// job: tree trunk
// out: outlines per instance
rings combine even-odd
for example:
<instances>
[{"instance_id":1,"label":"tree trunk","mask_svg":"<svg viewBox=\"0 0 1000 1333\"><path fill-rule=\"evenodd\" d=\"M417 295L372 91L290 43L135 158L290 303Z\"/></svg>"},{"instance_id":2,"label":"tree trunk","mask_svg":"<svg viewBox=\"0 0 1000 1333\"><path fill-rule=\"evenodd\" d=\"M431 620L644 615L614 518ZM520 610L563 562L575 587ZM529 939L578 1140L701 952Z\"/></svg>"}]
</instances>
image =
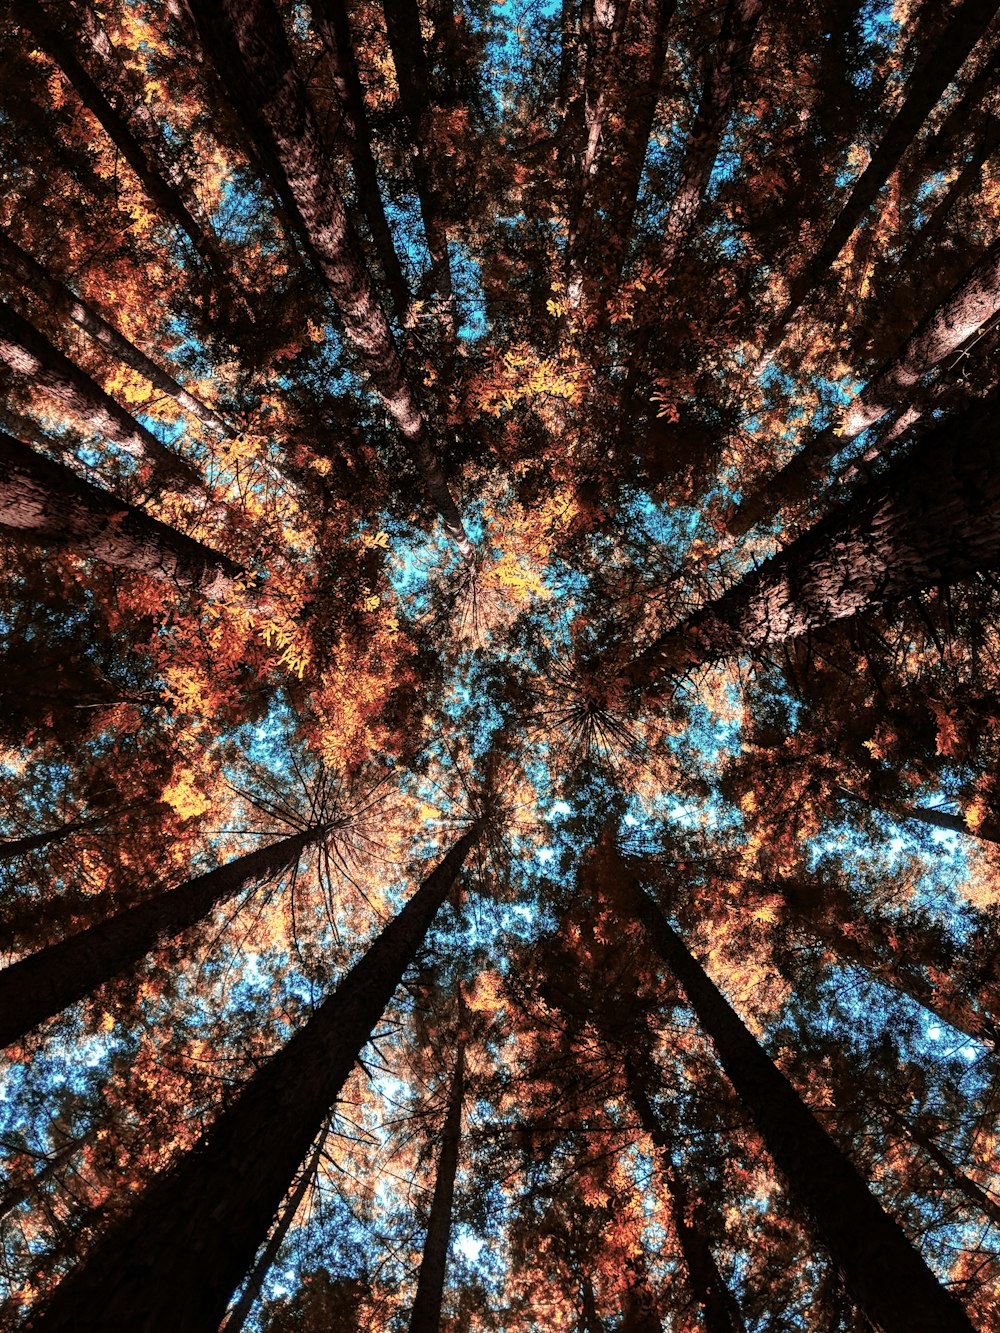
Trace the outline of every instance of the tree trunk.
<instances>
[{"instance_id":1,"label":"tree trunk","mask_svg":"<svg viewBox=\"0 0 1000 1333\"><path fill-rule=\"evenodd\" d=\"M937 423L912 452L892 466L878 482L860 488L827 517L679 625L664 632L624 668L621 674L638 687L648 686L664 676L679 674L712 660L758 652L763 647L819 629L865 609L901 600L927 589L1000 567L1000 447L991 417L997 406L995 395L958 417Z\"/></svg>"},{"instance_id":2,"label":"tree trunk","mask_svg":"<svg viewBox=\"0 0 1000 1333\"><path fill-rule=\"evenodd\" d=\"M326 51L328 63L341 105L343 130L350 144L356 189L392 299L397 319L405 320L412 297L395 248L385 211L371 140L371 132L364 101L364 95L354 51L349 17L343 0L317 0L313 7L314 25Z\"/></svg>"},{"instance_id":3,"label":"tree trunk","mask_svg":"<svg viewBox=\"0 0 1000 1333\"><path fill-rule=\"evenodd\" d=\"M304 849L324 837L324 826L312 827L222 865L29 956L0 971L0 1048L6 1047L43 1022L90 994L93 990L140 961L147 953L203 919L213 908L295 864Z\"/></svg>"},{"instance_id":4,"label":"tree trunk","mask_svg":"<svg viewBox=\"0 0 1000 1333\"><path fill-rule=\"evenodd\" d=\"M450 493L423 412L412 387L337 188L317 124L295 66L281 20L272 0L189 0L203 41L244 124L251 130L260 155L295 220L304 245L322 276L340 313L344 328L377 392L402 435L426 491L463 556L473 554L456 505Z\"/></svg>"},{"instance_id":5,"label":"tree trunk","mask_svg":"<svg viewBox=\"0 0 1000 1333\"><path fill-rule=\"evenodd\" d=\"M929 1136L891 1108L887 1108L891 1119L912 1141L928 1155L957 1192L961 1193L972 1206L984 1214L995 1227L1000 1228L1000 1202L987 1192L977 1183L964 1174Z\"/></svg>"},{"instance_id":6,"label":"tree trunk","mask_svg":"<svg viewBox=\"0 0 1000 1333\"><path fill-rule=\"evenodd\" d=\"M250 608L261 605L259 596L239 585L247 581L247 572L234 561L78 477L72 470L31 450L22 443L0 432L0 527L24 541L85 556L113 566L135 570L157 580L210 597L233 598Z\"/></svg>"},{"instance_id":7,"label":"tree trunk","mask_svg":"<svg viewBox=\"0 0 1000 1333\"><path fill-rule=\"evenodd\" d=\"M182 1156L140 1199L131 1217L99 1243L85 1263L63 1281L36 1323L38 1333L118 1333L123 1327L147 1333L216 1333L231 1293L245 1274L290 1181L341 1090L457 876L478 832L472 828L461 838L313 1016L255 1075L194 1148Z\"/></svg>"},{"instance_id":8,"label":"tree trunk","mask_svg":"<svg viewBox=\"0 0 1000 1333\"><path fill-rule=\"evenodd\" d=\"M942 33L914 67L906 96L829 229L823 242L798 278L792 281L788 301L772 322L764 338L764 356L776 350L796 312L822 280L896 168L925 121L997 13L996 0L964 0Z\"/></svg>"},{"instance_id":9,"label":"tree trunk","mask_svg":"<svg viewBox=\"0 0 1000 1333\"><path fill-rule=\"evenodd\" d=\"M102 435L130 454L170 477L173 486L180 477L189 482L197 482L196 473L188 463L168 451L153 434L138 422L31 324L4 302L0 301L0 359L43 389L94 433Z\"/></svg>"},{"instance_id":10,"label":"tree trunk","mask_svg":"<svg viewBox=\"0 0 1000 1333\"><path fill-rule=\"evenodd\" d=\"M0 840L0 864L8 863L34 851L40 850L63 841L80 831L101 826L124 813L154 804L154 801L133 801L102 815L66 821L57 828L38 833ZM2 507L3 485L0 479L0 523L2 523ZM3 437L0 435L0 458L2 458ZM0 463L0 477L2 477L2 463Z\"/></svg>"},{"instance_id":11,"label":"tree trunk","mask_svg":"<svg viewBox=\"0 0 1000 1333\"><path fill-rule=\"evenodd\" d=\"M462 1113L465 1087L465 1054L464 1037L460 1036L438 1160L433 1197L408 1333L439 1333L442 1303L451 1229L453 1197L460 1149Z\"/></svg>"},{"instance_id":12,"label":"tree trunk","mask_svg":"<svg viewBox=\"0 0 1000 1333\"><path fill-rule=\"evenodd\" d=\"M81 63L62 27L38 0L11 0L15 20L29 32L41 48L60 69L86 108L97 120L138 179L149 198L164 216L180 227L217 280L223 279L228 267L215 239L195 219L185 201L150 160L146 150L136 137L125 119L113 106Z\"/></svg>"},{"instance_id":13,"label":"tree trunk","mask_svg":"<svg viewBox=\"0 0 1000 1333\"><path fill-rule=\"evenodd\" d=\"M705 1235L703 1211L699 1203L692 1209L685 1182L672 1162L672 1144L649 1099L633 1064L627 1058L624 1067L628 1090L643 1128L659 1151L657 1160L668 1190L671 1216L687 1269L690 1287L707 1333L745 1333L745 1325L737 1303L719 1269Z\"/></svg>"},{"instance_id":14,"label":"tree trunk","mask_svg":"<svg viewBox=\"0 0 1000 1333\"><path fill-rule=\"evenodd\" d=\"M755 33L763 8L763 0L729 0L715 51L710 58L699 105L688 139L680 169L678 185L668 214L659 261L667 269L673 266L679 248L688 233L708 186L721 142L749 62Z\"/></svg>"},{"instance_id":15,"label":"tree trunk","mask_svg":"<svg viewBox=\"0 0 1000 1333\"><path fill-rule=\"evenodd\" d=\"M264 1283L298 1211L313 1183L319 1167L330 1128L328 1123L321 1130L313 1150L282 1210L281 1215L247 1281L237 1303L231 1310L220 1333L240 1333L260 1294Z\"/></svg>"},{"instance_id":16,"label":"tree trunk","mask_svg":"<svg viewBox=\"0 0 1000 1333\"><path fill-rule=\"evenodd\" d=\"M77 296L61 282L53 277L28 253L7 236L0 232L0 267L45 301L47 305L65 315L120 362L141 375L154 387L171 398L205 424L227 435L232 433L224 421L210 408L183 387L107 321L90 305Z\"/></svg>"},{"instance_id":17,"label":"tree trunk","mask_svg":"<svg viewBox=\"0 0 1000 1333\"><path fill-rule=\"evenodd\" d=\"M907 340L893 359L872 378L846 409L839 425L826 427L767 482L758 484L727 522L727 539L731 542L788 506L794 512L817 495L831 459L849 442L913 394L922 378L955 352L1000 310L1000 241L996 242ZM865 456L871 462L880 455L877 448Z\"/></svg>"},{"instance_id":18,"label":"tree trunk","mask_svg":"<svg viewBox=\"0 0 1000 1333\"><path fill-rule=\"evenodd\" d=\"M976 828L970 827L963 815L931 807L913 805L901 800L889 799L879 802L869 800L846 788L837 786L834 794L843 799L870 809L880 809L895 819L920 822L926 825L1000 844L1000 828L994 823L985 820Z\"/></svg>"},{"instance_id":19,"label":"tree trunk","mask_svg":"<svg viewBox=\"0 0 1000 1333\"><path fill-rule=\"evenodd\" d=\"M770 1155L786 1179L791 1199L809 1216L860 1310L880 1333L973 1333L972 1326L960 1304L943 1288L895 1220L883 1210L849 1159L835 1144L698 963L648 894L633 880L635 912L648 931L656 951L679 982L738 1097L752 1117Z\"/></svg>"}]
</instances>

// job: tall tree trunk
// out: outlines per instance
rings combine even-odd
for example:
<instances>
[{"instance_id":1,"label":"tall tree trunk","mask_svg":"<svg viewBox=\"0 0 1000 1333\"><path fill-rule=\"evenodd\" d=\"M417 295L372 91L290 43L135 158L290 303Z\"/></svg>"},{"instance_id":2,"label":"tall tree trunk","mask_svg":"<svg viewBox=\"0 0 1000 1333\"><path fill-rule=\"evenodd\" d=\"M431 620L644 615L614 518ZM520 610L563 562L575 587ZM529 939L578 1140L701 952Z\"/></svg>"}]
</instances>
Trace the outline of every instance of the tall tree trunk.
<instances>
[{"instance_id":1,"label":"tall tree trunk","mask_svg":"<svg viewBox=\"0 0 1000 1333\"><path fill-rule=\"evenodd\" d=\"M143 376L150 384L207 425L227 435L232 433L224 421L209 407L182 386L98 313L92 306L78 297L60 281L52 276L27 252L6 235L0 232L0 267L30 290L43 299L49 307L65 315L121 363Z\"/></svg>"},{"instance_id":2,"label":"tall tree trunk","mask_svg":"<svg viewBox=\"0 0 1000 1333\"><path fill-rule=\"evenodd\" d=\"M699 1203L693 1207L683 1178L674 1166L670 1138L651 1104L634 1065L626 1058L624 1065L627 1086L641 1125L659 1151L658 1164L667 1186L672 1221L687 1269L690 1287L707 1333L745 1333L745 1325L739 1307L719 1269L705 1235L703 1211Z\"/></svg>"},{"instance_id":3,"label":"tall tree trunk","mask_svg":"<svg viewBox=\"0 0 1000 1333\"><path fill-rule=\"evenodd\" d=\"M411 301L409 287L398 257L385 211L372 145L371 132L364 101L364 95L355 55L349 19L344 0L317 0L313 7L314 25L326 51L328 63L341 106L343 130L350 144L356 189L392 299L397 319L405 320Z\"/></svg>"},{"instance_id":4,"label":"tall tree trunk","mask_svg":"<svg viewBox=\"0 0 1000 1333\"><path fill-rule=\"evenodd\" d=\"M603 1322L598 1314L595 1291L591 1277L588 1272L584 1272L581 1283L582 1322L585 1333L605 1333Z\"/></svg>"},{"instance_id":5,"label":"tall tree trunk","mask_svg":"<svg viewBox=\"0 0 1000 1333\"><path fill-rule=\"evenodd\" d=\"M310 1020L260 1069L197 1144L142 1195L131 1217L99 1243L85 1263L63 1281L35 1326L45 1333L118 1333L125 1327L149 1333L216 1333L231 1292L243 1277L292 1178L424 938L478 834L475 827L464 834Z\"/></svg>"},{"instance_id":6,"label":"tall tree trunk","mask_svg":"<svg viewBox=\"0 0 1000 1333\"><path fill-rule=\"evenodd\" d=\"M181 228L218 282L224 279L228 266L215 238L197 222L188 205L176 188L165 179L133 132L123 115L116 110L80 61L63 27L38 0L11 0L12 11L16 21L29 32L41 48L60 69L86 108L97 120L138 179L149 198L163 215Z\"/></svg>"},{"instance_id":7,"label":"tall tree trunk","mask_svg":"<svg viewBox=\"0 0 1000 1333\"><path fill-rule=\"evenodd\" d=\"M648 686L664 676L677 675L712 660L758 652L767 645L802 635L871 607L902 600L928 588L968 578L978 572L1000 568L1000 447L992 420L997 404L996 395L958 417L938 423L910 453L891 467L880 481L860 488L827 517L679 625L664 632L625 667L621 674L637 687Z\"/></svg>"},{"instance_id":8,"label":"tall tree trunk","mask_svg":"<svg viewBox=\"0 0 1000 1333\"><path fill-rule=\"evenodd\" d=\"M790 508L793 512L816 496L831 459L849 442L913 394L923 377L956 351L1000 310L1000 241L996 242L919 326L890 361L866 385L846 409L838 425L830 425L802 447L777 474L754 488L727 522L727 540L734 541L762 521ZM877 448L865 455L871 462L878 456Z\"/></svg>"},{"instance_id":9,"label":"tall tree trunk","mask_svg":"<svg viewBox=\"0 0 1000 1333\"><path fill-rule=\"evenodd\" d=\"M409 1326L409 1333L439 1333L442 1304L451 1229L453 1197L460 1149L462 1113L465 1088L465 1036L460 1036L442 1135L433 1196L414 1301Z\"/></svg>"},{"instance_id":10,"label":"tall tree trunk","mask_svg":"<svg viewBox=\"0 0 1000 1333\"><path fill-rule=\"evenodd\" d=\"M681 985L695 1014L713 1044L721 1064L739 1098L752 1117L771 1156L786 1180L791 1198L807 1213L841 1274L851 1296L875 1328L883 1333L973 1333L972 1325L959 1303L943 1288L895 1220L883 1210L852 1163L834 1143L698 963L648 894L633 880L634 909L661 958Z\"/></svg>"},{"instance_id":11,"label":"tall tree trunk","mask_svg":"<svg viewBox=\"0 0 1000 1333\"><path fill-rule=\"evenodd\" d=\"M800 275L791 283L788 301L771 322L764 339L764 356L776 350L790 323L807 298L820 283L896 168L923 124L997 13L997 0L963 0L943 32L917 62L910 80L907 93L817 250Z\"/></svg>"},{"instance_id":12,"label":"tall tree trunk","mask_svg":"<svg viewBox=\"0 0 1000 1333\"><path fill-rule=\"evenodd\" d=\"M986 819L975 828L970 826L963 815L931 807L914 805L899 799L887 799L880 801L872 801L847 788L839 786L834 789L834 795L849 802L862 805L870 809L880 809L895 819L918 822L933 827L1000 844L1000 826Z\"/></svg>"},{"instance_id":13,"label":"tall tree trunk","mask_svg":"<svg viewBox=\"0 0 1000 1333\"><path fill-rule=\"evenodd\" d=\"M1000 1202L964 1173L942 1150L931 1136L909 1121L892 1108L887 1107L890 1118L897 1127L930 1157L955 1190L963 1195L973 1207L984 1214L995 1227L1000 1228Z\"/></svg>"},{"instance_id":14,"label":"tall tree trunk","mask_svg":"<svg viewBox=\"0 0 1000 1333\"><path fill-rule=\"evenodd\" d=\"M259 595L242 586L249 580L245 569L234 561L78 477L72 470L31 450L23 444L0 431L0 527L30 543L79 554L113 566L135 570L157 580L210 597L232 598L251 608L262 605Z\"/></svg>"},{"instance_id":15,"label":"tall tree trunk","mask_svg":"<svg viewBox=\"0 0 1000 1333\"><path fill-rule=\"evenodd\" d=\"M53 829L38 833L0 840L0 864L8 863L34 851L41 850L66 840L77 832L101 826L124 813L152 805L152 801L137 800L104 814L86 818L70 820ZM0 462L0 524L2 524L2 498L3 494L2 471L2 462ZM2 458L3 439L0 435L0 458Z\"/></svg>"},{"instance_id":16,"label":"tall tree trunk","mask_svg":"<svg viewBox=\"0 0 1000 1333\"><path fill-rule=\"evenodd\" d=\"M224 82L229 97L248 129L279 193L295 220L303 243L322 276L339 311L346 332L384 405L403 437L426 492L445 522L446 529L466 559L473 553L431 438L428 424L404 366L335 181L318 126L296 69L282 23L272 0L189 0L203 43Z\"/></svg>"},{"instance_id":17,"label":"tall tree trunk","mask_svg":"<svg viewBox=\"0 0 1000 1333\"><path fill-rule=\"evenodd\" d=\"M16 371L27 377L83 422L87 428L107 438L124 450L170 478L173 486L179 478L196 483L196 474L189 464L166 449L153 434L138 422L30 323L4 302L0 301L0 358Z\"/></svg>"},{"instance_id":18,"label":"tall tree trunk","mask_svg":"<svg viewBox=\"0 0 1000 1333\"><path fill-rule=\"evenodd\" d=\"M313 1184L320 1164L330 1127L327 1123L319 1133L314 1149L284 1205L277 1224L274 1228L246 1283L238 1301L229 1314L220 1333L240 1333L260 1294L267 1276L301 1205Z\"/></svg>"},{"instance_id":19,"label":"tall tree trunk","mask_svg":"<svg viewBox=\"0 0 1000 1333\"><path fill-rule=\"evenodd\" d=\"M0 971L0 1048L6 1047L46 1020L87 996L96 988L140 961L146 954L204 918L216 906L294 865L306 847L323 838L326 826L315 826L246 854L23 959Z\"/></svg>"},{"instance_id":20,"label":"tall tree trunk","mask_svg":"<svg viewBox=\"0 0 1000 1333\"><path fill-rule=\"evenodd\" d=\"M717 44L709 61L698 109L690 131L680 169L679 179L667 219L660 255L660 263L668 269L673 266L678 250L689 231L708 186L722 139L748 65L757 26L763 10L763 0L729 0Z\"/></svg>"}]
</instances>

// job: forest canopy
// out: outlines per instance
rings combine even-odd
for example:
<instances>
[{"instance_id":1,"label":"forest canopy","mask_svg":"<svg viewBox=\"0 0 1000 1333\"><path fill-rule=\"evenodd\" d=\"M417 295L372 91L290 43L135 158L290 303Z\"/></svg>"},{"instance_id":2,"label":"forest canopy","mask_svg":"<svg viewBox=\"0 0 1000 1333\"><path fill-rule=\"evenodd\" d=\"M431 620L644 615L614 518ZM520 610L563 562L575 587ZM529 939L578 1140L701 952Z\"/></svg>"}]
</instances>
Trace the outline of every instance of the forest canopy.
<instances>
[{"instance_id":1,"label":"forest canopy","mask_svg":"<svg viewBox=\"0 0 1000 1333\"><path fill-rule=\"evenodd\" d=\"M0 1326L52 1333L786 1333L985 1333L1000 1325L1000 432L1000 2L982 0L2 0L0 30L0 1046Z\"/></svg>"}]
</instances>

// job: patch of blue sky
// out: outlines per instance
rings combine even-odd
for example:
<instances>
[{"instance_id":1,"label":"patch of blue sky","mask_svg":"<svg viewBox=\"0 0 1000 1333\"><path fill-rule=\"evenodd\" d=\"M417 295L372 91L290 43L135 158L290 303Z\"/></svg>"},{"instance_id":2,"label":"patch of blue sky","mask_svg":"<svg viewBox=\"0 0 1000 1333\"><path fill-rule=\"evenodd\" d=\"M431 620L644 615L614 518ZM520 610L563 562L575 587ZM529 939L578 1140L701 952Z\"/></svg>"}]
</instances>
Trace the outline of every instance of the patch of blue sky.
<instances>
[{"instance_id":1,"label":"patch of blue sky","mask_svg":"<svg viewBox=\"0 0 1000 1333\"><path fill-rule=\"evenodd\" d=\"M464 245L453 241L449 246L453 286L457 308L462 317L457 329L457 336L464 341L474 343L484 337L489 330L484 294L481 279L481 263Z\"/></svg>"},{"instance_id":2,"label":"patch of blue sky","mask_svg":"<svg viewBox=\"0 0 1000 1333\"><path fill-rule=\"evenodd\" d=\"M411 276L425 272L430 263L430 256L426 243L418 196L400 194L385 200L385 211L395 248L405 268L409 270Z\"/></svg>"}]
</instances>

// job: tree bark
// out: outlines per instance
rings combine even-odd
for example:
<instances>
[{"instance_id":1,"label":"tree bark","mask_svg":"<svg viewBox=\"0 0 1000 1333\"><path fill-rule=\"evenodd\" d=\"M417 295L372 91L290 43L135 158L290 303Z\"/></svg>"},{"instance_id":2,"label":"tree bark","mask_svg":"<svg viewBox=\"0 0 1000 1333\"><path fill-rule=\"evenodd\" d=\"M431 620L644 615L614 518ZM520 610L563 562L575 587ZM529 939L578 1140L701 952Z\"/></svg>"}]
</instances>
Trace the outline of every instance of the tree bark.
<instances>
[{"instance_id":1,"label":"tree bark","mask_svg":"<svg viewBox=\"0 0 1000 1333\"><path fill-rule=\"evenodd\" d=\"M910 453L892 466L879 481L857 489L853 496L726 592L659 637L622 669L622 675L636 687L646 687L664 676L677 675L712 660L757 652L767 645L802 635L869 608L909 597L921 591L1000 567L1000 448L991 419L996 407L996 395L958 417L938 423Z\"/></svg>"},{"instance_id":2,"label":"tree bark","mask_svg":"<svg viewBox=\"0 0 1000 1333\"><path fill-rule=\"evenodd\" d=\"M921 380L976 333L979 328L1000 311L1000 241L996 241L906 341L894 358L874 376L846 409L838 426L829 426L811 440L767 482L758 484L727 522L727 540L734 541L758 524L788 508L795 512L817 494L831 459L849 442L911 396ZM871 462L880 455L876 448L865 456Z\"/></svg>"},{"instance_id":3,"label":"tree bark","mask_svg":"<svg viewBox=\"0 0 1000 1333\"><path fill-rule=\"evenodd\" d=\"M310 828L238 858L23 959L0 971L0 1049L5 1047L138 962L152 950L201 920L215 907L295 864L305 848L324 837L324 826Z\"/></svg>"},{"instance_id":4,"label":"tree bark","mask_svg":"<svg viewBox=\"0 0 1000 1333\"><path fill-rule=\"evenodd\" d=\"M173 486L180 477L189 483L197 483L196 474L188 463L168 451L152 434L121 407L93 380L50 342L42 333L4 302L0 301L0 359L42 388L90 429L170 478Z\"/></svg>"},{"instance_id":5,"label":"tree bark","mask_svg":"<svg viewBox=\"0 0 1000 1333\"><path fill-rule=\"evenodd\" d=\"M997 0L964 0L943 32L916 64L906 94L900 106L812 258L798 278L792 281L788 302L771 322L764 339L764 356L776 350L796 313L822 280L896 168L925 121L997 13Z\"/></svg>"},{"instance_id":6,"label":"tree bark","mask_svg":"<svg viewBox=\"0 0 1000 1333\"><path fill-rule=\"evenodd\" d=\"M123 1327L139 1333L216 1333L231 1292L245 1274L290 1181L331 1108L453 884L478 833L474 827L461 838L313 1016L255 1075L192 1150L184 1154L140 1199L131 1217L99 1243L87 1260L61 1283L35 1325L42 1333L119 1333Z\"/></svg>"},{"instance_id":7,"label":"tree bark","mask_svg":"<svg viewBox=\"0 0 1000 1333\"><path fill-rule=\"evenodd\" d=\"M259 1296L268 1273L272 1266L299 1209L314 1181L319 1167L330 1126L324 1125L317 1139L315 1147L282 1209L280 1217L248 1279L238 1301L227 1317L221 1333L240 1333Z\"/></svg>"},{"instance_id":8,"label":"tree bark","mask_svg":"<svg viewBox=\"0 0 1000 1333\"><path fill-rule=\"evenodd\" d=\"M941 1149L931 1137L894 1110L887 1108L891 1119L912 1141L928 1155L956 1191L962 1194L971 1205L985 1215L994 1226L1000 1228L1000 1202L964 1173Z\"/></svg>"},{"instance_id":9,"label":"tree bark","mask_svg":"<svg viewBox=\"0 0 1000 1333\"><path fill-rule=\"evenodd\" d=\"M745 1325L738 1305L719 1269L704 1232L702 1209L698 1204L692 1208L684 1180L673 1164L670 1138L651 1104L634 1065L627 1058L624 1065L627 1086L641 1125L659 1151L658 1164L667 1186L672 1220L688 1272L689 1284L707 1333L745 1333Z\"/></svg>"},{"instance_id":10,"label":"tree bark","mask_svg":"<svg viewBox=\"0 0 1000 1333\"><path fill-rule=\"evenodd\" d=\"M339 310L345 331L374 387L404 439L426 491L463 556L469 558L473 552L432 442L424 412L412 387L335 182L318 127L295 66L279 14L271 0L189 0L202 39L244 124L251 130L262 159L297 224L300 236Z\"/></svg>"},{"instance_id":11,"label":"tree bark","mask_svg":"<svg viewBox=\"0 0 1000 1333\"><path fill-rule=\"evenodd\" d=\"M371 132L364 101L364 95L354 51L349 17L343 0L316 0L313 10L315 28L323 44L341 106L343 130L350 144L355 183L359 199L392 299L397 319L405 320L410 306L411 294L398 257L386 215L371 140Z\"/></svg>"},{"instance_id":12,"label":"tree bark","mask_svg":"<svg viewBox=\"0 0 1000 1333\"><path fill-rule=\"evenodd\" d=\"M653 946L682 987L697 1018L711 1040L723 1068L739 1098L752 1117L771 1156L786 1179L791 1199L808 1215L836 1265L853 1300L879 1333L973 1333L973 1327L959 1303L943 1288L895 1220L883 1210L852 1163L834 1143L698 963L648 894L633 880L635 912L649 933Z\"/></svg>"},{"instance_id":13,"label":"tree bark","mask_svg":"<svg viewBox=\"0 0 1000 1333\"><path fill-rule=\"evenodd\" d=\"M234 598L250 608L261 605L260 596L239 585L247 583L247 571L238 563L83 480L70 469L39 454L0 431L0 527L23 541L92 558L108 565L139 571L157 580L210 597Z\"/></svg>"},{"instance_id":14,"label":"tree bark","mask_svg":"<svg viewBox=\"0 0 1000 1333\"><path fill-rule=\"evenodd\" d=\"M409 1326L409 1333L439 1333L443 1295L451 1230L453 1197L460 1150L462 1114L465 1088L465 1052L464 1037L460 1036L443 1129L434 1190L415 1296Z\"/></svg>"},{"instance_id":15,"label":"tree bark","mask_svg":"<svg viewBox=\"0 0 1000 1333\"><path fill-rule=\"evenodd\" d=\"M0 266L10 275L45 301L48 306L66 316L120 362L141 375L154 387L177 402L179 406L207 425L227 435L233 433L220 416L181 385L99 314L91 305L75 295L67 286L52 276L28 253L7 236L0 232Z\"/></svg>"}]
</instances>

